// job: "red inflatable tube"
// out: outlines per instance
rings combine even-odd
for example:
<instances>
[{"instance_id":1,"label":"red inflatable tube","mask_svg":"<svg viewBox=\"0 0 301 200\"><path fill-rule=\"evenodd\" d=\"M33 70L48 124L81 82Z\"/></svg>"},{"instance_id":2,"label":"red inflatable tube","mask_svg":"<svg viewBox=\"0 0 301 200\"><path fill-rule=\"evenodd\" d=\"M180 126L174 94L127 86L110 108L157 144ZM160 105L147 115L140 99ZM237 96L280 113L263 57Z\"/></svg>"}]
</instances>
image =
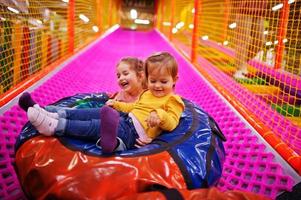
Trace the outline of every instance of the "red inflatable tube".
<instances>
[{"instance_id":1,"label":"red inflatable tube","mask_svg":"<svg viewBox=\"0 0 301 200\"><path fill-rule=\"evenodd\" d=\"M104 199L137 200L144 200L185 199L190 200L194 199L201 200L248 200L269 199L266 197L257 195L252 193L239 191L231 191L221 192L216 188L188 190L181 172L178 167L166 151L148 156L122 157L113 156L101 157L90 156L78 151L72 151L60 143L56 138L52 137L37 136L25 142L20 148L16 155L16 165L21 185L31 187L23 187L24 191L29 199L96 199L100 200ZM159 186L160 189L156 190L154 186ZM161 167L166 165L166 169ZM167 189L169 188L178 188L176 189Z\"/></svg>"},{"instance_id":2,"label":"red inflatable tube","mask_svg":"<svg viewBox=\"0 0 301 200\"><path fill-rule=\"evenodd\" d=\"M31 186L22 188L29 199L114 199L133 194L146 191L155 184L161 185L167 188L187 189L186 184L181 172L175 162L166 151L156 154L146 156L124 157L113 156L105 157L100 157L90 156L78 151L72 151L60 143L56 138L52 137L37 136L25 142L16 153L16 163L18 176L22 186Z\"/></svg>"}]
</instances>

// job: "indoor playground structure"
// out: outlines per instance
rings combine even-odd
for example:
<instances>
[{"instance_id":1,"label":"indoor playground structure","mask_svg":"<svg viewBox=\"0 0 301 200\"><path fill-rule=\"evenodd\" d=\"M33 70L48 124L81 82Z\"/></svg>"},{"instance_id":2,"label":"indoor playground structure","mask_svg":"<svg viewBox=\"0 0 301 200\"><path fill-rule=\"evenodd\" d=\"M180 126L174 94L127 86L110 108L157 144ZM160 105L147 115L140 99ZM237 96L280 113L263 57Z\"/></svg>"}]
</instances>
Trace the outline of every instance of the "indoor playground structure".
<instances>
[{"instance_id":1,"label":"indoor playground structure","mask_svg":"<svg viewBox=\"0 0 301 200\"><path fill-rule=\"evenodd\" d=\"M0 180L0 199L173 199L180 197L184 199L227 199L300 199L301 163L301 1L297 0L102 0L14 0L5 0L0 2ZM123 56L133 56L143 59L157 51L169 51L179 63L179 80L174 90L184 98L185 108L179 125L173 133L165 133L151 143L139 149L105 155L93 143L74 139L41 136L28 121L26 114L18 105L18 97L25 91L30 92L35 100L43 106L51 104L67 107L101 107L108 98L107 94L118 90L115 75L115 65Z\"/></svg>"}]
</instances>

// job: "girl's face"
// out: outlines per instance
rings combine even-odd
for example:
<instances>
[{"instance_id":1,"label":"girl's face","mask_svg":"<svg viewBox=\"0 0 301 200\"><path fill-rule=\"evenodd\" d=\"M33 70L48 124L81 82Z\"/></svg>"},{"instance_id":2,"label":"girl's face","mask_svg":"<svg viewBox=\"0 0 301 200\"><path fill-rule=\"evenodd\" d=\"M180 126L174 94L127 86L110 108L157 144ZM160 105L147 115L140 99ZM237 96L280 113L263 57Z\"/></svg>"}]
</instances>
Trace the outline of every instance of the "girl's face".
<instances>
[{"instance_id":1,"label":"girl's face","mask_svg":"<svg viewBox=\"0 0 301 200\"><path fill-rule=\"evenodd\" d=\"M142 90L142 77L137 76L137 75L136 71L131 68L127 63L121 62L117 67L117 74L118 84L123 91L130 93L138 90Z\"/></svg>"},{"instance_id":2,"label":"girl's face","mask_svg":"<svg viewBox=\"0 0 301 200\"><path fill-rule=\"evenodd\" d=\"M148 80L148 88L153 95L157 97L162 97L172 93L173 91L173 85L174 85L176 81L176 77L174 81L173 77L168 73L169 72L165 69L156 69L149 73Z\"/></svg>"}]
</instances>

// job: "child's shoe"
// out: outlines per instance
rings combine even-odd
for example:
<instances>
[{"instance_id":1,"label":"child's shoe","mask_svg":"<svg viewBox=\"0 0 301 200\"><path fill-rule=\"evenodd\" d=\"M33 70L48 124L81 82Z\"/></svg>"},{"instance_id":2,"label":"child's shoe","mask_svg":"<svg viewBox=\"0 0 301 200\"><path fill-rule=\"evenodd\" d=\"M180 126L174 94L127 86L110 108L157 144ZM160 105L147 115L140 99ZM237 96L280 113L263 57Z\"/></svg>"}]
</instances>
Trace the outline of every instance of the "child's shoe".
<instances>
[{"instance_id":1,"label":"child's shoe","mask_svg":"<svg viewBox=\"0 0 301 200\"><path fill-rule=\"evenodd\" d=\"M58 124L58 120L50 117L45 114L39 110L33 107L29 107L28 110L27 115L29 120L36 129L42 134L46 136L51 136L53 135Z\"/></svg>"},{"instance_id":2,"label":"child's shoe","mask_svg":"<svg viewBox=\"0 0 301 200\"><path fill-rule=\"evenodd\" d=\"M112 108L108 106L103 106L100 111L100 122L101 120L100 129L100 146L102 147L102 151L105 153L110 153L114 151L117 146L117 136L119 121L119 113L115 110Z\"/></svg>"},{"instance_id":3,"label":"child's shoe","mask_svg":"<svg viewBox=\"0 0 301 200\"><path fill-rule=\"evenodd\" d=\"M33 107L36 103L31 97L30 93L26 92L24 92L20 97L18 103L21 108L25 111L29 111L28 110L29 107Z\"/></svg>"}]
</instances>

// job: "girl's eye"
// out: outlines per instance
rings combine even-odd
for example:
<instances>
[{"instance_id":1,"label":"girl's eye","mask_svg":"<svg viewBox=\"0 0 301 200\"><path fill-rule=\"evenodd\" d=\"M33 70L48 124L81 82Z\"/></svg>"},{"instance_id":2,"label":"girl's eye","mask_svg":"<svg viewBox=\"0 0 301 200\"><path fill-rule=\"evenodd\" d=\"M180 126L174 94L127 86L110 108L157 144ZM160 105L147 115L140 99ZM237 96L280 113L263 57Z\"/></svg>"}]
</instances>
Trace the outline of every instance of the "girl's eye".
<instances>
[{"instance_id":1,"label":"girl's eye","mask_svg":"<svg viewBox=\"0 0 301 200\"><path fill-rule=\"evenodd\" d=\"M168 82L166 81L161 81L161 83L166 84Z\"/></svg>"},{"instance_id":2,"label":"girl's eye","mask_svg":"<svg viewBox=\"0 0 301 200\"><path fill-rule=\"evenodd\" d=\"M150 80L151 83L155 83L157 81L153 80Z\"/></svg>"}]
</instances>

